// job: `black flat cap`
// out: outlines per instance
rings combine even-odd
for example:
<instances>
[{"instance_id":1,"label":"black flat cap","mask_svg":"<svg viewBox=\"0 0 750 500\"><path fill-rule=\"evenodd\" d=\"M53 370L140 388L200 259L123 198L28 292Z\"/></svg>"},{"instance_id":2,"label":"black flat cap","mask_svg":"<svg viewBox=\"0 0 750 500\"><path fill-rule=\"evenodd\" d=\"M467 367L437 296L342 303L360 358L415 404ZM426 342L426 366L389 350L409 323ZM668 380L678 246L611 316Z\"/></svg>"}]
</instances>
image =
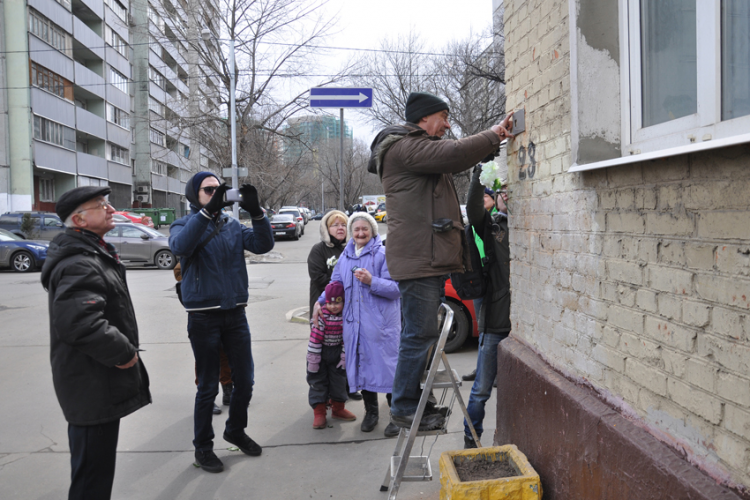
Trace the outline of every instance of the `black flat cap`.
<instances>
[{"instance_id":1,"label":"black flat cap","mask_svg":"<svg viewBox=\"0 0 750 500\"><path fill-rule=\"evenodd\" d=\"M82 186L68 191L61 195L56 204L55 210L57 214L63 222L81 205L86 202L97 197L109 195L112 189L108 186Z\"/></svg>"}]
</instances>

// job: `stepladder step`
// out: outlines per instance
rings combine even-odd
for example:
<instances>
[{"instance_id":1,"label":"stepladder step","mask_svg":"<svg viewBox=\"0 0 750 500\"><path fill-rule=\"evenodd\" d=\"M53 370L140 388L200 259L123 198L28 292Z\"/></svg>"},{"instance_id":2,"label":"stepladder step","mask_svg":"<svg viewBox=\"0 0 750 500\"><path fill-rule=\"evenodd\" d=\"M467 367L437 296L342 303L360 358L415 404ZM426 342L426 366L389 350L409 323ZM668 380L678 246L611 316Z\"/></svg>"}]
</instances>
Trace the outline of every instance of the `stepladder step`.
<instances>
[{"instance_id":1,"label":"stepladder step","mask_svg":"<svg viewBox=\"0 0 750 500\"><path fill-rule=\"evenodd\" d=\"M433 476L429 456L410 456L408 460L404 474L401 480L404 481L431 481ZM396 474L401 458L400 456L393 456L391 459L391 477L393 478Z\"/></svg>"}]
</instances>

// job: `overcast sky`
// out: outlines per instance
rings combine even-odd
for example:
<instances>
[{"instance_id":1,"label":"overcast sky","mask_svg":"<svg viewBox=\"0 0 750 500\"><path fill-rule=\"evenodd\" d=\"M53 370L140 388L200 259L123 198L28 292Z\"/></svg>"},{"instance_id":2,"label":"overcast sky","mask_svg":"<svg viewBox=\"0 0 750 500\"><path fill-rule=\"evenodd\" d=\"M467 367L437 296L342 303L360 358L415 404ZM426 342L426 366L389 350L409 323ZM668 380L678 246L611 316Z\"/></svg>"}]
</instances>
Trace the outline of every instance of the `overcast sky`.
<instances>
[{"instance_id":1,"label":"overcast sky","mask_svg":"<svg viewBox=\"0 0 750 500\"><path fill-rule=\"evenodd\" d=\"M424 41L427 49L438 50L453 40L459 40L468 37L471 32L480 33L490 28L492 20L492 0L368 0L330 0L327 8L333 17L337 12L339 19L335 30L337 33L326 40L325 44L334 47L379 48L382 38L395 38L399 35L405 35L411 30L420 35ZM369 142L375 134L368 123L361 119L359 111L346 109L345 114L345 122L354 128L354 136ZM328 70L334 70L338 64L355 54L350 51L332 50L330 57L321 60L322 65L329 66ZM330 110L338 116L338 110Z\"/></svg>"}]
</instances>

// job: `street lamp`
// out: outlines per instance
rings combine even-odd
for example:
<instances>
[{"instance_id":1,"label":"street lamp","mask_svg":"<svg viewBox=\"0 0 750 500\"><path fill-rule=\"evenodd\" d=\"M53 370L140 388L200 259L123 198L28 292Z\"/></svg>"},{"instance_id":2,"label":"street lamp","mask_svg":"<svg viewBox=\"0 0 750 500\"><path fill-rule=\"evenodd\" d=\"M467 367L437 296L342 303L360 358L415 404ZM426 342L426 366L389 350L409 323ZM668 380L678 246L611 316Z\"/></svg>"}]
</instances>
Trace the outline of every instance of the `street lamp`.
<instances>
[{"instance_id":1,"label":"street lamp","mask_svg":"<svg viewBox=\"0 0 750 500\"><path fill-rule=\"evenodd\" d=\"M235 97L235 41L233 36L229 41L229 61L230 83L230 107L231 147L232 163L231 167L232 177L232 188L238 188L238 173L236 143L236 120ZM212 36L211 31L207 28L203 28L201 32L201 37L205 42L209 42ZM232 205L233 217L239 221L239 206L237 202Z\"/></svg>"}]
</instances>

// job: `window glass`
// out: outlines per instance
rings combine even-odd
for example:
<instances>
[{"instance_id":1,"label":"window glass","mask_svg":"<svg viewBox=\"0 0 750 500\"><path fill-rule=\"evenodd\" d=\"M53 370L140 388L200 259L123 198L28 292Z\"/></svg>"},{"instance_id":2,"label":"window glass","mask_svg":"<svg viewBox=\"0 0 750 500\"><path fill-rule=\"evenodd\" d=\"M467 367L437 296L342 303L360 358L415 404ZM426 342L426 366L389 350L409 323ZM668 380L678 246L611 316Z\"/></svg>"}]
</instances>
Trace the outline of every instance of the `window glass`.
<instances>
[{"instance_id":1,"label":"window glass","mask_svg":"<svg viewBox=\"0 0 750 500\"><path fill-rule=\"evenodd\" d=\"M696 32L696 0L641 0L641 58L643 115L642 122L644 127L662 123L689 115L697 112L697 55Z\"/></svg>"},{"instance_id":2,"label":"window glass","mask_svg":"<svg viewBox=\"0 0 750 500\"><path fill-rule=\"evenodd\" d=\"M111 230L107 233L105 234L105 238L112 237L118 237L118 232L119 234L120 229L119 227L115 227L115 228Z\"/></svg>"},{"instance_id":3,"label":"window glass","mask_svg":"<svg viewBox=\"0 0 750 500\"><path fill-rule=\"evenodd\" d=\"M142 234L145 234L138 229L133 227L122 227L122 237L127 238L136 238L140 239Z\"/></svg>"},{"instance_id":4,"label":"window glass","mask_svg":"<svg viewBox=\"0 0 750 500\"><path fill-rule=\"evenodd\" d=\"M750 3L746 0L722 0L722 34L721 38L722 68L722 119L726 120L750 114Z\"/></svg>"}]
</instances>

